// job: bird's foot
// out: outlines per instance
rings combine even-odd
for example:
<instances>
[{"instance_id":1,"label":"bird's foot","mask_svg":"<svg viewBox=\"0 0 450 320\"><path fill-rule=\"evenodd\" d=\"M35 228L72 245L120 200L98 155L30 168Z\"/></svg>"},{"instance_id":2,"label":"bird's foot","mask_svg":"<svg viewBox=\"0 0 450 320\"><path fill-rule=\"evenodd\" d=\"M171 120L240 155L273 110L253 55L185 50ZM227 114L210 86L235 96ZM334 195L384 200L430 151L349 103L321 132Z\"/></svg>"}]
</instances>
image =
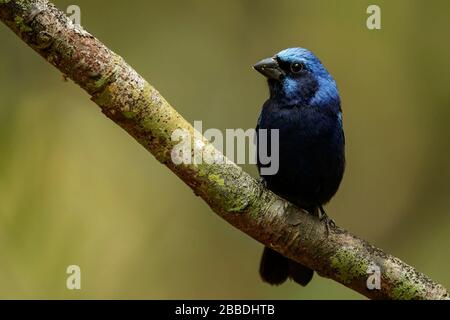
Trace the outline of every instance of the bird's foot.
<instances>
[{"instance_id":1,"label":"bird's foot","mask_svg":"<svg viewBox=\"0 0 450 320\"><path fill-rule=\"evenodd\" d=\"M330 228L335 228L336 226L336 225L333 219L330 218L326 213L322 206L320 206L319 209L319 217L320 221L324 221L326 229L327 235L328 237L330 233Z\"/></svg>"},{"instance_id":2,"label":"bird's foot","mask_svg":"<svg viewBox=\"0 0 450 320\"><path fill-rule=\"evenodd\" d=\"M325 221L325 225L327 234L328 237L330 233L330 228L335 228L336 226L336 225L333 219L329 218L327 215L323 215L325 216L322 216L321 221Z\"/></svg>"}]
</instances>

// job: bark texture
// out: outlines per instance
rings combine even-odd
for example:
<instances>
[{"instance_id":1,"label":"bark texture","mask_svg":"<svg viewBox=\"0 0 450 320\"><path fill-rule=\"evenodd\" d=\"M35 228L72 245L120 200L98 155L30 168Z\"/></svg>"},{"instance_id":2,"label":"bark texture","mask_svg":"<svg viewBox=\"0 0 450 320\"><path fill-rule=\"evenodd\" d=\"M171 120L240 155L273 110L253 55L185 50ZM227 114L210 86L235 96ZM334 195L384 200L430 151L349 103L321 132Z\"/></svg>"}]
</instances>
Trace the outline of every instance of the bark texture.
<instances>
[{"instance_id":1,"label":"bark texture","mask_svg":"<svg viewBox=\"0 0 450 320\"><path fill-rule=\"evenodd\" d=\"M26 43L65 75L87 92L105 115L124 129L159 160L191 187L195 194L207 202L211 209L231 224L265 245L317 271L321 276L330 278L372 299L449 299L449 292L442 286L403 262L338 227L331 229L328 238L324 225L317 219L267 190L235 164L227 160L222 164L187 164L175 165L171 157L172 149L178 142L170 139L175 129L184 129L194 136L194 129L158 92L119 56L78 25L74 25L67 17L52 4L45 0L0 0L0 19ZM192 152L202 152L208 159L223 158L222 154L199 134L193 138ZM368 271L372 265L379 266L381 274L381 289L368 290L367 285Z\"/></svg>"}]
</instances>

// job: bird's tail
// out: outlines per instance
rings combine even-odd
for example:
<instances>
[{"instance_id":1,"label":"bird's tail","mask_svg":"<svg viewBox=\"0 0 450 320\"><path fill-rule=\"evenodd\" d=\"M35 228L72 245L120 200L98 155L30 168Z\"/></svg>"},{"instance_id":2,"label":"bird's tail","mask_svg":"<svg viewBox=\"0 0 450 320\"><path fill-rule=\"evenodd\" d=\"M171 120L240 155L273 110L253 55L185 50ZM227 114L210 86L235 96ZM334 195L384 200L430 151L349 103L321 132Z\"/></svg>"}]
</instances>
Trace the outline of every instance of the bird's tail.
<instances>
[{"instance_id":1,"label":"bird's tail","mask_svg":"<svg viewBox=\"0 0 450 320\"><path fill-rule=\"evenodd\" d=\"M263 280L264 281L272 285L279 285L286 281L289 277L290 278L300 285L305 286L309 283L313 276L313 270L310 269L298 263L283 256L277 252L267 247L265 247L262 255L259 272Z\"/></svg>"}]
</instances>

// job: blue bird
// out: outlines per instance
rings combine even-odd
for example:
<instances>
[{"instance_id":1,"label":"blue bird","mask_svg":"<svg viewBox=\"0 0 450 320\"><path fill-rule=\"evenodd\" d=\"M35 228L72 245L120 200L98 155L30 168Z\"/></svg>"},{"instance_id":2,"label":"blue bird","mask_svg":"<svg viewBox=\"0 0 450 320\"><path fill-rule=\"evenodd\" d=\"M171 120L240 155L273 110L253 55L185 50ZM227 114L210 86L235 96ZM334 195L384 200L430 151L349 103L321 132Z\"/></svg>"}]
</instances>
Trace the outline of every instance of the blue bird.
<instances>
[{"instance_id":1,"label":"blue bird","mask_svg":"<svg viewBox=\"0 0 450 320\"><path fill-rule=\"evenodd\" d=\"M253 68L267 77L270 94L269 98L263 105L256 129L258 138L261 128L269 131L267 145L270 153L278 150L270 150L270 129L279 129L279 141L278 145L279 165L278 171L271 175L263 175L260 169L265 166L258 156L257 164L263 183L273 192L325 221L327 229L334 224L322 208L334 195L337 191L343 176L345 165L345 142L339 93L334 80L316 56L305 48L289 48L278 53L273 57L265 59L257 63ZM304 286L312 279L313 270L287 258L272 249L265 247L260 264L260 275L265 282L274 285L282 284L289 278ZM261 140L256 144L260 147Z\"/></svg>"}]
</instances>

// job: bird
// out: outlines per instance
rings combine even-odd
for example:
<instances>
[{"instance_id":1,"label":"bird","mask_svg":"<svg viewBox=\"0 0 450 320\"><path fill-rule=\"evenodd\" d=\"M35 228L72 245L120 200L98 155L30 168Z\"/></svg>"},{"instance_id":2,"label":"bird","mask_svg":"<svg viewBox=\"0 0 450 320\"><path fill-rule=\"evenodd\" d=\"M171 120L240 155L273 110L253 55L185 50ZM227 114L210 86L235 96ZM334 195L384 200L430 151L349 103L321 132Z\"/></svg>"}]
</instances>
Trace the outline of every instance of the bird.
<instances>
[{"instance_id":1,"label":"bird","mask_svg":"<svg viewBox=\"0 0 450 320\"><path fill-rule=\"evenodd\" d=\"M269 89L269 97L264 103L258 119L256 129L257 155L257 167L262 183L272 192L325 221L327 231L334 226L334 221L328 217L323 207L335 195L343 178L345 166L345 140L340 95L335 81L319 59L308 49L296 47L283 50L271 57L262 60L254 65L254 69L266 77ZM314 271L305 266L282 255L273 249L265 247L261 259L259 272L263 281L272 285L279 285L290 279L304 287L311 281ZM267 148L270 153L278 152L278 169L275 173L263 174L262 168L268 165L260 160L259 151L261 142L260 133L264 128L267 132L278 129L278 139L277 150L271 150L270 133L266 134L267 140Z\"/></svg>"}]
</instances>

